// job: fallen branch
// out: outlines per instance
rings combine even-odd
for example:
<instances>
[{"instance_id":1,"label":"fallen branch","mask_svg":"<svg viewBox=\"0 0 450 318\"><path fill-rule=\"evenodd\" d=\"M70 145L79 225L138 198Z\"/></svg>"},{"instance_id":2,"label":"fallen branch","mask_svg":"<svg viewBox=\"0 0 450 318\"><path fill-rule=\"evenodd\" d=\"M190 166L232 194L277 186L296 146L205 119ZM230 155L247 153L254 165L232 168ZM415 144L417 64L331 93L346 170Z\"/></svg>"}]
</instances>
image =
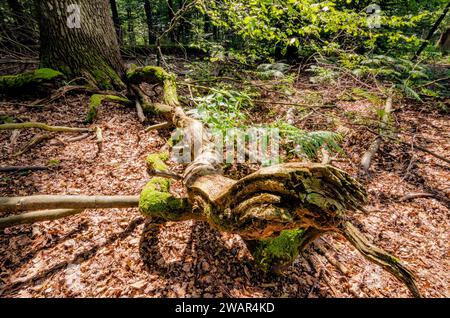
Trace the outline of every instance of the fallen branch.
<instances>
[{"instance_id":1,"label":"fallen branch","mask_svg":"<svg viewBox=\"0 0 450 318\"><path fill-rule=\"evenodd\" d=\"M411 193L404 196L399 199L399 202L402 202L418 198L427 198L432 197L432 198L436 197L436 195L429 193Z\"/></svg>"},{"instance_id":2,"label":"fallen branch","mask_svg":"<svg viewBox=\"0 0 450 318\"><path fill-rule=\"evenodd\" d=\"M17 215L12 215L4 218L0 218L0 229L3 229L9 227L26 224L31 224L37 222L53 220L62 218L80 213L84 211L83 209L60 209L56 210L49 210L35 211Z\"/></svg>"},{"instance_id":3,"label":"fallen branch","mask_svg":"<svg viewBox=\"0 0 450 318\"><path fill-rule=\"evenodd\" d=\"M139 196L105 196L67 195L34 195L36 196L16 197L0 197L0 212L13 212L30 211L56 209L93 209L116 208L130 208L138 206Z\"/></svg>"},{"instance_id":4,"label":"fallen branch","mask_svg":"<svg viewBox=\"0 0 450 318\"><path fill-rule=\"evenodd\" d=\"M0 130L4 130L25 129L29 129L33 128L40 129L52 132L66 132L73 133L88 132L91 130L88 128L80 128L60 126L51 126L44 123L36 122L26 122L22 123L14 123L0 124Z\"/></svg>"},{"instance_id":5,"label":"fallen branch","mask_svg":"<svg viewBox=\"0 0 450 318\"><path fill-rule=\"evenodd\" d=\"M66 142L74 142L82 140L89 137L90 136L92 135L89 133L85 133L87 134L83 134L79 136L71 138L66 140Z\"/></svg>"},{"instance_id":6,"label":"fallen branch","mask_svg":"<svg viewBox=\"0 0 450 318\"><path fill-rule=\"evenodd\" d=\"M388 97L384 110L384 111L380 125L380 132L376 139L372 143L368 149L364 154L361 160L361 166L364 172L368 175L369 168L373 157L378 151L380 147L382 140L382 134L383 136L386 129L392 108L392 97Z\"/></svg>"},{"instance_id":7,"label":"fallen branch","mask_svg":"<svg viewBox=\"0 0 450 318\"><path fill-rule=\"evenodd\" d=\"M53 136L45 134L40 134L36 136L29 142L19 151L12 156L17 157L23 154L36 145L45 140L47 140L53 138Z\"/></svg>"},{"instance_id":8,"label":"fallen branch","mask_svg":"<svg viewBox=\"0 0 450 318\"><path fill-rule=\"evenodd\" d=\"M385 135L385 136L382 137L387 139L395 142L399 142L410 147L414 149L415 148L422 151L427 153L437 158L450 164L450 159L448 159L439 154L436 153L424 147L412 144L412 143L407 142L400 139ZM370 129L369 127L365 126L366 129L373 134L379 135L378 134L378 133Z\"/></svg>"},{"instance_id":9,"label":"fallen branch","mask_svg":"<svg viewBox=\"0 0 450 318\"><path fill-rule=\"evenodd\" d=\"M7 167L0 167L0 172L12 172L29 171L33 171L46 170L50 168L46 166L9 166Z\"/></svg>"},{"instance_id":10,"label":"fallen branch","mask_svg":"<svg viewBox=\"0 0 450 318\"><path fill-rule=\"evenodd\" d=\"M163 123L156 124L148 127L145 129L145 132L150 132L148 131L163 129L167 128L171 126L171 124L167 122L163 122Z\"/></svg>"},{"instance_id":11,"label":"fallen branch","mask_svg":"<svg viewBox=\"0 0 450 318\"><path fill-rule=\"evenodd\" d=\"M138 117L140 122L142 123L146 121L146 117L143 110L142 106L138 99L136 99L135 104Z\"/></svg>"}]
</instances>

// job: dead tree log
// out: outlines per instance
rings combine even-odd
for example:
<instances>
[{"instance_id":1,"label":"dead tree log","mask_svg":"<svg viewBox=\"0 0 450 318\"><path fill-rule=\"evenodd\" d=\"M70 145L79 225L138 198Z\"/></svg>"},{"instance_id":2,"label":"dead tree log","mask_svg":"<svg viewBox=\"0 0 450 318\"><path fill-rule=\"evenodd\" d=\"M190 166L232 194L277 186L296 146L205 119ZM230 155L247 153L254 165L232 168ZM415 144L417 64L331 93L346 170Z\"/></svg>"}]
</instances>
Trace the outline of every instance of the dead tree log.
<instances>
[{"instance_id":1,"label":"dead tree log","mask_svg":"<svg viewBox=\"0 0 450 318\"><path fill-rule=\"evenodd\" d=\"M420 297L413 275L400 264L397 259L372 244L364 236L352 226L345 212L350 210L361 210L366 198L366 192L360 184L346 173L330 165L307 163L290 163L264 168L238 181L223 176L221 171L223 158L222 149L217 149L214 140L202 123L186 115L178 102L174 76L157 67L146 67L132 70L127 78L137 86L140 82L159 83L164 87L164 108L154 104L154 111L164 116L167 121L183 131L183 144L198 146L188 147L192 161L185 168L182 180L188 194L186 198L178 198L169 193L170 180L162 177L153 177L141 193L139 207L142 214L171 221L191 219L204 220L217 230L238 234L246 241L257 263L268 269L282 268L284 264L289 263L315 239L327 232L336 232L344 236L351 243L368 259L386 269L407 286L414 296ZM151 171L168 170L164 163L172 149L169 142L169 149L149 156L147 161ZM384 117L386 123L392 102L389 98Z\"/></svg>"}]
</instances>

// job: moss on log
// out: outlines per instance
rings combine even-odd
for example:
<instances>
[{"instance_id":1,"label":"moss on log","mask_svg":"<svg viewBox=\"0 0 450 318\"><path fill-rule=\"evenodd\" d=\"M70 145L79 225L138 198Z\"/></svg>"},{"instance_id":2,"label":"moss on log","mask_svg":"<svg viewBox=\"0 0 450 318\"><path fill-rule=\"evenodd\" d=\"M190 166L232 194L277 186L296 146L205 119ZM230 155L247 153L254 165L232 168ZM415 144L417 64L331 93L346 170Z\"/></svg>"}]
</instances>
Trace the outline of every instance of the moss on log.
<instances>
[{"instance_id":1,"label":"moss on log","mask_svg":"<svg viewBox=\"0 0 450 318\"><path fill-rule=\"evenodd\" d=\"M42 68L36 70L15 75L0 76L0 94L10 94L17 93L22 90L32 87L38 86L44 83L47 83L63 78L63 74L61 72L48 68Z\"/></svg>"},{"instance_id":2,"label":"moss on log","mask_svg":"<svg viewBox=\"0 0 450 318\"><path fill-rule=\"evenodd\" d=\"M115 102L125 104L129 104L132 102L126 98L120 97L121 96L111 95L95 94L91 96L90 100L88 113L85 120L85 123L92 123L96 117L98 109L102 104L102 103L106 101L111 102Z\"/></svg>"}]
</instances>

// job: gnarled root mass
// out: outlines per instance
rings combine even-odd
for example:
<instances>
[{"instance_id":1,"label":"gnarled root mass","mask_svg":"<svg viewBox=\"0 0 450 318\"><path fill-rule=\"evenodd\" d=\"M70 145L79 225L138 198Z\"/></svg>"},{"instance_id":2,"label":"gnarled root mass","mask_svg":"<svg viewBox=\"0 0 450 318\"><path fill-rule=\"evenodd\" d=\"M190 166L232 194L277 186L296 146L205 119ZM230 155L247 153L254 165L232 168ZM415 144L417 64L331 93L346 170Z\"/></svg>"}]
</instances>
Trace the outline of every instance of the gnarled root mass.
<instances>
[{"instance_id":1,"label":"gnarled root mass","mask_svg":"<svg viewBox=\"0 0 450 318\"><path fill-rule=\"evenodd\" d=\"M406 285L415 297L420 297L413 274L408 270L394 257L374 245L350 223L345 212L359 210L366 201L366 192L360 184L345 172L332 166L313 163L290 163L268 167L237 181L221 176L222 152L215 147L212 138L200 122L187 116L178 103L174 76L157 67L148 67L133 70L127 77L137 86L141 81L161 84L164 88L164 107L155 107L155 112L162 114L176 127L183 130L183 141L191 145L200 145L195 153L191 153L193 161L186 166L183 176L183 183L187 190L188 198L177 198L169 193L170 181L160 176L151 179L141 194L139 208L144 215L172 221L194 219L207 221L211 226L219 230L238 234L245 240L257 263L265 270L280 272L296 258L299 253L318 237L327 232L336 232L341 234L369 260L381 266ZM151 175L168 170L163 161L168 158L168 152L164 151L159 154L150 155L147 161Z\"/></svg>"}]
</instances>

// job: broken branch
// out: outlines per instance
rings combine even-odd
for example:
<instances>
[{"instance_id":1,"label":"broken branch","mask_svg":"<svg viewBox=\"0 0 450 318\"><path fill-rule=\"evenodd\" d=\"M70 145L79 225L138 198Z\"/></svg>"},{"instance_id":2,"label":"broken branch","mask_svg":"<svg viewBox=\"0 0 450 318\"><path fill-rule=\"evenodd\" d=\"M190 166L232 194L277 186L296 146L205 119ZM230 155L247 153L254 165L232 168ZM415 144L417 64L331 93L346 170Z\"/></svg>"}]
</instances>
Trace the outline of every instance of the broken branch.
<instances>
[{"instance_id":1,"label":"broken branch","mask_svg":"<svg viewBox=\"0 0 450 318\"><path fill-rule=\"evenodd\" d=\"M139 202L139 196L97 196L75 195L34 195L36 196L14 197L0 197L0 212L13 212L30 211L54 209L93 209L116 208L128 208L137 207Z\"/></svg>"}]
</instances>

